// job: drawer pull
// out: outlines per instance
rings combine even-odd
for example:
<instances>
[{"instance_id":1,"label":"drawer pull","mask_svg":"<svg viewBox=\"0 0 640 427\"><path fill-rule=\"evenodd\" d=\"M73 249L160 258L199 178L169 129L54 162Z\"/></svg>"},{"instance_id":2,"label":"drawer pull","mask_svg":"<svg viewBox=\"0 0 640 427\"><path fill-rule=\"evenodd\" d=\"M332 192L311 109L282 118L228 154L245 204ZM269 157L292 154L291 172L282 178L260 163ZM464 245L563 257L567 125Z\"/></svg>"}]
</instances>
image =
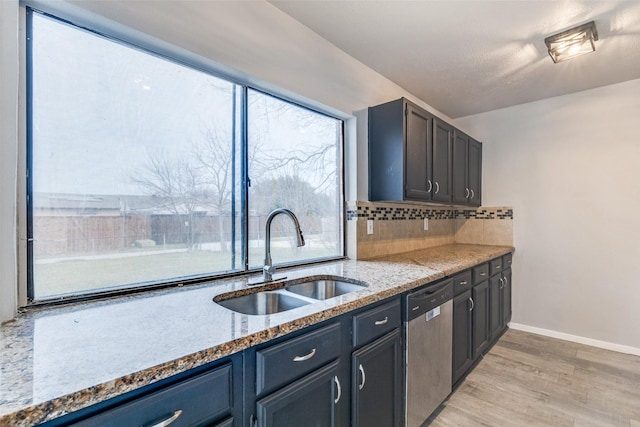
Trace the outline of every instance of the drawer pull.
<instances>
[{"instance_id":1,"label":"drawer pull","mask_svg":"<svg viewBox=\"0 0 640 427\"><path fill-rule=\"evenodd\" d=\"M460 285L467 285L467 281L460 281Z\"/></svg>"},{"instance_id":2,"label":"drawer pull","mask_svg":"<svg viewBox=\"0 0 640 427\"><path fill-rule=\"evenodd\" d=\"M375 321L375 325L383 325L387 323L388 321L388 317L385 317L385 318L381 320Z\"/></svg>"},{"instance_id":3,"label":"drawer pull","mask_svg":"<svg viewBox=\"0 0 640 427\"><path fill-rule=\"evenodd\" d=\"M365 384L366 380L365 372L361 363L359 366L359 372L360 370L362 380L358 387L359 390L362 390Z\"/></svg>"},{"instance_id":4,"label":"drawer pull","mask_svg":"<svg viewBox=\"0 0 640 427\"><path fill-rule=\"evenodd\" d=\"M334 376L334 381L336 385L337 391L337 396L334 400L334 402L336 405L339 401L341 397L341 386L339 380L337 376Z\"/></svg>"},{"instance_id":5,"label":"drawer pull","mask_svg":"<svg viewBox=\"0 0 640 427\"><path fill-rule=\"evenodd\" d=\"M182 410L176 410L171 416L157 423L150 426L148 427L165 427L172 423L182 414Z\"/></svg>"},{"instance_id":6,"label":"drawer pull","mask_svg":"<svg viewBox=\"0 0 640 427\"><path fill-rule=\"evenodd\" d=\"M486 274L486 272L480 272L480 276L485 276Z\"/></svg>"},{"instance_id":7,"label":"drawer pull","mask_svg":"<svg viewBox=\"0 0 640 427\"><path fill-rule=\"evenodd\" d=\"M299 362L304 361L311 359L314 356L316 352L316 348L313 348L309 354L302 356L297 356L293 358L294 363L295 362Z\"/></svg>"}]
</instances>

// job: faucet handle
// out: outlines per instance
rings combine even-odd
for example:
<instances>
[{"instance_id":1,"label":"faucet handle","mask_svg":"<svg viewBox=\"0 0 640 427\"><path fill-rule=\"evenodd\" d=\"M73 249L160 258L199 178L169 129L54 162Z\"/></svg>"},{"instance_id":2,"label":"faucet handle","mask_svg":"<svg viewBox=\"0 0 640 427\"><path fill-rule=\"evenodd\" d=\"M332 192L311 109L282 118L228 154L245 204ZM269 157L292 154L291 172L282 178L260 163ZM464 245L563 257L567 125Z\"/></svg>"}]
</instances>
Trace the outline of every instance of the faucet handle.
<instances>
[{"instance_id":1,"label":"faucet handle","mask_svg":"<svg viewBox=\"0 0 640 427\"><path fill-rule=\"evenodd\" d=\"M270 264L265 264L263 268L263 278L265 282L269 282L273 280L273 274L274 274L276 270L275 266L271 265Z\"/></svg>"}]
</instances>

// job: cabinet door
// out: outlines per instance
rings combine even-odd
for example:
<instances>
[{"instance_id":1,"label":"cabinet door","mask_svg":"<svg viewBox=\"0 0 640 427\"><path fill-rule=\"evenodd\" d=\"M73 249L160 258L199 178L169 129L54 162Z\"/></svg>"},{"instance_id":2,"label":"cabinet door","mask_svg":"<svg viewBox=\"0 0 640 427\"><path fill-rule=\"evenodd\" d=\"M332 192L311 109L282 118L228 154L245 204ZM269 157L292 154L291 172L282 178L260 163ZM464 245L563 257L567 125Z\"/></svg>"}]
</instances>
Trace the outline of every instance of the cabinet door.
<instances>
[{"instance_id":1,"label":"cabinet door","mask_svg":"<svg viewBox=\"0 0 640 427\"><path fill-rule=\"evenodd\" d=\"M434 119L433 157L432 164L433 169L432 176L434 188L432 192L432 198L434 201L447 202L451 202L451 180L450 176L451 166L451 158L453 134L453 127L437 119Z\"/></svg>"},{"instance_id":2,"label":"cabinet door","mask_svg":"<svg viewBox=\"0 0 640 427\"><path fill-rule=\"evenodd\" d=\"M502 305L502 323L503 329L511 319L512 307L511 288L512 290L511 281L512 276L510 267L503 271Z\"/></svg>"},{"instance_id":3,"label":"cabinet door","mask_svg":"<svg viewBox=\"0 0 640 427\"><path fill-rule=\"evenodd\" d=\"M474 139L469 138L468 153L467 184L470 191L468 200L468 204L472 206L481 206L482 169L482 144Z\"/></svg>"},{"instance_id":4,"label":"cabinet door","mask_svg":"<svg viewBox=\"0 0 640 427\"><path fill-rule=\"evenodd\" d=\"M471 290L467 290L453 299L453 335L452 358L452 381L454 385L463 375L470 366L472 362L472 349L471 334L472 330L471 297Z\"/></svg>"},{"instance_id":5,"label":"cabinet door","mask_svg":"<svg viewBox=\"0 0 640 427\"><path fill-rule=\"evenodd\" d=\"M503 281L501 272L490 277L489 281L490 305L489 309L490 315L490 336L492 340L500 334L503 325L502 310L502 285Z\"/></svg>"},{"instance_id":6,"label":"cabinet door","mask_svg":"<svg viewBox=\"0 0 640 427\"><path fill-rule=\"evenodd\" d=\"M473 303L472 318L473 330L472 334L473 352L473 358L474 360L487 349L490 340L489 319L489 307L490 303L489 290L489 281L484 281L479 284L474 286L472 292Z\"/></svg>"},{"instance_id":7,"label":"cabinet door","mask_svg":"<svg viewBox=\"0 0 640 427\"><path fill-rule=\"evenodd\" d=\"M341 403L342 395L342 385L339 379L339 360L334 362L291 384L257 401L257 426L262 427L298 427L302 426L317 427L330 427L340 425L336 417L336 406Z\"/></svg>"},{"instance_id":8,"label":"cabinet door","mask_svg":"<svg viewBox=\"0 0 640 427\"><path fill-rule=\"evenodd\" d=\"M354 352L352 358L352 426L359 427L397 427L401 426L402 402L401 378L402 370L402 359L400 333L398 328L390 333L368 345Z\"/></svg>"},{"instance_id":9,"label":"cabinet door","mask_svg":"<svg viewBox=\"0 0 640 427\"><path fill-rule=\"evenodd\" d=\"M470 197L470 190L468 184L468 153L469 137L463 133L456 130L454 133L452 152L452 203L457 204L467 204Z\"/></svg>"},{"instance_id":10,"label":"cabinet door","mask_svg":"<svg viewBox=\"0 0 640 427\"><path fill-rule=\"evenodd\" d=\"M427 200L431 200L431 193L433 186L431 179L432 173L430 159L432 149L431 144L431 140L433 121L433 117L407 103L406 110L406 145L405 160L406 168L405 197L410 199Z\"/></svg>"}]
</instances>

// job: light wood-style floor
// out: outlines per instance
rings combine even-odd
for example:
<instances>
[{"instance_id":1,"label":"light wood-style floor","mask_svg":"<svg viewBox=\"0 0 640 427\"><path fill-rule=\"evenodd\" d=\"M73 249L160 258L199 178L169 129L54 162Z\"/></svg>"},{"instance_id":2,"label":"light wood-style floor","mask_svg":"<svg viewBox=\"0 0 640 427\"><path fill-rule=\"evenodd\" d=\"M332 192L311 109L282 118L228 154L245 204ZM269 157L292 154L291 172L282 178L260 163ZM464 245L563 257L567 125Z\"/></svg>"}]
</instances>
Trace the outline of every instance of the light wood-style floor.
<instances>
[{"instance_id":1,"label":"light wood-style floor","mask_svg":"<svg viewBox=\"0 0 640 427\"><path fill-rule=\"evenodd\" d=\"M508 330L499 341L469 375L460 386L430 419L430 427L461 426L614 426L640 427L640 357L601 349L514 330Z\"/></svg>"}]
</instances>

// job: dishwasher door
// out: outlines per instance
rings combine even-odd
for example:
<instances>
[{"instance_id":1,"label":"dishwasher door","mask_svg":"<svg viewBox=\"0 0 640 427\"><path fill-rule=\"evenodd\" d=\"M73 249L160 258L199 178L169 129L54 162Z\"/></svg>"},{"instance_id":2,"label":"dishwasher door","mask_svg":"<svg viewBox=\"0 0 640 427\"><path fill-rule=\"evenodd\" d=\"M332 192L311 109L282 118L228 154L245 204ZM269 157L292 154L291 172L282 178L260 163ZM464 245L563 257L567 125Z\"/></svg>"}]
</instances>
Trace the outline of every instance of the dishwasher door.
<instances>
[{"instance_id":1,"label":"dishwasher door","mask_svg":"<svg viewBox=\"0 0 640 427\"><path fill-rule=\"evenodd\" d=\"M422 425L436 408L445 400L452 390L452 334L453 304L451 299L441 305L413 319L406 323L407 346L406 351L406 389L406 427L418 427Z\"/></svg>"}]
</instances>

